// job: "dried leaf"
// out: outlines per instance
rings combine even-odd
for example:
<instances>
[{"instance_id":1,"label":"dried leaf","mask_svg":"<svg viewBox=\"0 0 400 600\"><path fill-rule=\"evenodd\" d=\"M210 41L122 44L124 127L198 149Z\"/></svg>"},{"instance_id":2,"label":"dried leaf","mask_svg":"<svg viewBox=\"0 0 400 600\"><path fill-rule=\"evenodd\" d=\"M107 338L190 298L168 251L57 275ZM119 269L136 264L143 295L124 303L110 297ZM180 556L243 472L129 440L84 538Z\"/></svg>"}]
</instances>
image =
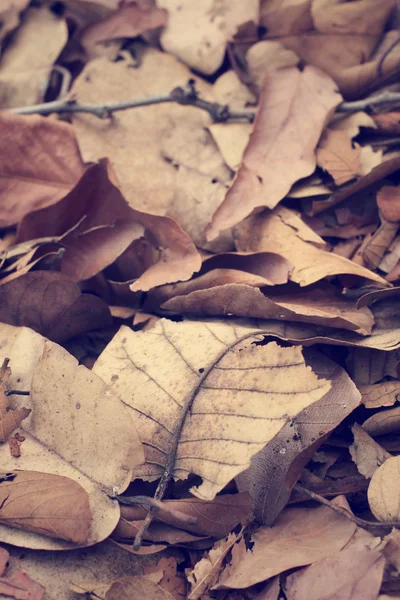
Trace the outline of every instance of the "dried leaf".
<instances>
[{"instance_id":1,"label":"dried leaf","mask_svg":"<svg viewBox=\"0 0 400 600\"><path fill-rule=\"evenodd\" d=\"M377 203L379 208L382 213L384 218L388 221L393 222L400 222L400 188L393 186L383 186L378 190L377 195Z\"/></svg>"},{"instance_id":2,"label":"dried leaf","mask_svg":"<svg viewBox=\"0 0 400 600\"><path fill-rule=\"evenodd\" d=\"M383 448L369 436L365 429L356 423L352 428L352 430L354 437L354 441L349 450L351 456L357 467L358 471L368 479L372 477L374 473L385 461L391 457L391 454Z\"/></svg>"},{"instance_id":3,"label":"dried leaf","mask_svg":"<svg viewBox=\"0 0 400 600\"><path fill-rule=\"evenodd\" d=\"M104 598L104 600L131 600L138 597L154 600L174 600L173 596L159 585L151 580L150 576L126 576L115 580L110 583L95 581L88 582L72 583L71 587L72 591L81 595L92 594L94 598Z\"/></svg>"},{"instance_id":4,"label":"dried leaf","mask_svg":"<svg viewBox=\"0 0 400 600\"><path fill-rule=\"evenodd\" d=\"M53 538L65 540L84 545L87 541L92 523L92 516L89 503L89 495L79 483L68 478L57 475L32 471L14 471L11 475L7 474L6 480L0 480L0 523Z\"/></svg>"},{"instance_id":5,"label":"dried leaf","mask_svg":"<svg viewBox=\"0 0 400 600\"><path fill-rule=\"evenodd\" d=\"M253 501L253 509L257 520L265 525L271 525L285 506L304 466L308 463L315 451L326 439L331 432L359 405L360 395L352 381L343 369L332 361L318 353L306 350L305 354L306 360L316 374L332 381L332 387L326 395L311 406L305 409L285 426L277 436L261 451L253 457L249 469L236 478L239 490L249 490Z\"/></svg>"},{"instance_id":6,"label":"dried leaf","mask_svg":"<svg viewBox=\"0 0 400 600\"><path fill-rule=\"evenodd\" d=\"M197 600L208 590L215 584L223 567L223 562L227 554L232 548L237 541L237 536L231 533L225 540L221 540L216 542L211 550L198 562L192 570L187 573L187 579L191 586L191 589L188 596L188 600Z\"/></svg>"},{"instance_id":7,"label":"dried leaf","mask_svg":"<svg viewBox=\"0 0 400 600\"><path fill-rule=\"evenodd\" d=\"M145 575L152 573L158 570L161 570L163 574L161 579L157 582L161 587L167 591L177 600L184 600L187 598L186 589L186 582L182 573L177 573L177 560L172 556L168 558L166 557L161 558L156 566L144 568Z\"/></svg>"},{"instance_id":8,"label":"dried leaf","mask_svg":"<svg viewBox=\"0 0 400 600\"><path fill-rule=\"evenodd\" d=\"M265 83L260 99L260 104L249 143L244 153L242 165L222 204L216 211L208 228L207 239L211 240L218 236L219 231L233 226L249 215L253 210L262 206L273 208L283 199L296 181L313 173L316 165L314 150L323 129L331 112L340 103L341 99L332 80L320 71L308 66L302 73L294 67L271 72ZM312 120L304 119L304 110L312 111L313 116ZM295 138L293 134L294 127L297 132Z\"/></svg>"},{"instance_id":9,"label":"dried leaf","mask_svg":"<svg viewBox=\"0 0 400 600\"><path fill-rule=\"evenodd\" d=\"M386 406L392 406L398 401L398 397L400 393L400 382L396 381L384 381L384 382L372 385L362 385L358 387L362 395L362 403L368 408L378 408Z\"/></svg>"},{"instance_id":10,"label":"dried leaf","mask_svg":"<svg viewBox=\"0 0 400 600\"><path fill-rule=\"evenodd\" d=\"M161 45L165 51L175 55L192 68L206 74L213 74L221 65L224 58L227 42L232 39L241 25L250 21L258 22L259 3L255 0L250 0L245 5L239 0L223 0L217 3L212 0L199 3L186 3L181 5L173 0L158 0L158 6L168 10L168 24L161 36Z\"/></svg>"},{"instance_id":11,"label":"dried leaf","mask_svg":"<svg viewBox=\"0 0 400 600\"><path fill-rule=\"evenodd\" d=\"M228 323L172 322L161 320L148 332L134 332L123 326L95 363L94 372L102 377L132 409L132 414L145 447L146 463L135 471L135 477L153 480L159 478L172 461L171 474L176 478L186 478L188 473L195 473L203 478L201 486L191 489L193 495L209 501L234 477L248 466L251 456L260 450L274 437L290 418L326 394L331 385L327 380L320 380L304 365L300 348L281 348L274 343L258 347L249 344L257 330L232 326ZM214 405L214 400L218 395L218 409Z\"/></svg>"},{"instance_id":12,"label":"dried leaf","mask_svg":"<svg viewBox=\"0 0 400 600\"><path fill-rule=\"evenodd\" d=\"M235 238L237 250L247 252L256 252L265 251L274 252L286 258L294 267L289 278L303 286L309 285L327 276L343 274L350 274L387 284L383 279L371 271L347 259L323 250L315 245L316 240L323 242L299 217L296 213L284 207L280 207L272 211L253 215L235 228ZM308 235L308 240L305 234L305 230Z\"/></svg>"},{"instance_id":13,"label":"dried leaf","mask_svg":"<svg viewBox=\"0 0 400 600\"><path fill-rule=\"evenodd\" d=\"M196 524L184 524L185 530L189 531L198 535L221 538L229 534L239 523L244 524L250 519L251 513L250 495L246 492L235 494L223 494L208 502L193 497L176 500L166 500L162 503L165 507L196 519ZM147 511L143 506L121 506L121 516L130 521L136 521L145 519ZM182 529L183 524L168 513L158 511L155 516L154 523L156 523L158 518L164 522Z\"/></svg>"},{"instance_id":14,"label":"dried leaf","mask_svg":"<svg viewBox=\"0 0 400 600\"><path fill-rule=\"evenodd\" d=\"M299 57L293 52L285 48L281 41L269 40L263 40L252 45L247 52L246 56L247 68L252 81L256 84L259 89L262 89L269 70L279 68L296 66L299 62Z\"/></svg>"},{"instance_id":15,"label":"dried leaf","mask_svg":"<svg viewBox=\"0 0 400 600\"><path fill-rule=\"evenodd\" d=\"M114 181L114 176L107 161L101 161L101 164L90 166L78 184L70 194L54 205L27 215L20 225L18 231L18 241L42 237L42 233L58 235L68 232L62 241L65 251L60 262L60 270L72 280L79 281L92 277L114 262L126 252L130 260L130 269L125 269L126 279L135 280L132 286L133 291L147 290L155 286L186 279L200 267L200 258L193 243L176 222L171 218L142 213L130 207L122 195ZM141 257L133 242L144 238L151 249L149 260ZM81 226L73 228L75 224L80 222Z\"/></svg>"},{"instance_id":16,"label":"dried leaf","mask_svg":"<svg viewBox=\"0 0 400 600\"><path fill-rule=\"evenodd\" d=\"M18 26L19 22L19 16L22 11L29 5L29 0L5 0L0 8L0 20L3 24L1 30L0 39L3 39L7 34Z\"/></svg>"},{"instance_id":17,"label":"dried leaf","mask_svg":"<svg viewBox=\"0 0 400 600\"><path fill-rule=\"evenodd\" d=\"M160 289L155 293L172 297L161 305L162 309L175 313L206 315L229 315L311 323L356 331L361 334L365 335L371 332L373 321L370 311L362 313L356 308L354 303L341 298L329 287L302 292L275 293L267 288L259 289L263 284L259 277L242 272L215 269L187 283L175 285L172 289Z\"/></svg>"},{"instance_id":18,"label":"dried leaf","mask_svg":"<svg viewBox=\"0 0 400 600\"><path fill-rule=\"evenodd\" d=\"M76 115L73 122L85 161L96 161L105 156L109 156L125 197L134 209L159 215L167 215L176 219L199 247L205 244L204 228L218 205L222 202L231 173L206 128L212 121L208 114L197 108L168 103L119 112L117 119L110 123L89 115ZM89 62L74 83L73 90L82 102L117 102L164 93L184 84L193 75L184 65L168 54L149 49L144 54L139 68L128 58L113 63L105 59L97 59ZM196 88L202 97L212 100L211 86L196 77ZM231 236L226 234L216 247L218 251L231 249Z\"/></svg>"},{"instance_id":19,"label":"dried leaf","mask_svg":"<svg viewBox=\"0 0 400 600\"><path fill-rule=\"evenodd\" d=\"M0 577L0 593L5 596L15 598L18 600L42 600L45 593L45 588L39 583L30 578L28 574L22 571L17 571L5 577Z\"/></svg>"},{"instance_id":20,"label":"dried leaf","mask_svg":"<svg viewBox=\"0 0 400 600\"><path fill-rule=\"evenodd\" d=\"M144 540L157 544L183 545L190 547L198 542L202 543L201 549L211 547L214 541L213 538L206 536L199 536L160 521L153 520L144 536ZM135 538L144 520L132 521L128 521L122 517L112 534L113 539L126 541L131 539L131 545Z\"/></svg>"},{"instance_id":21,"label":"dried leaf","mask_svg":"<svg viewBox=\"0 0 400 600\"><path fill-rule=\"evenodd\" d=\"M119 508L117 503L107 497L104 491L111 495L121 493L128 486L133 468L142 461L142 453L130 415L117 397L106 387L101 379L83 366L78 366L77 361L65 350L28 329L22 329L10 352L10 363L14 365L9 384L13 389L31 390L30 396L12 396L12 408L18 409L22 404L32 409L31 415L23 422L24 450L20 458L12 458L6 445L0 446L0 461L7 472L13 472L16 468L31 471L42 471L46 473L65 476L80 483L89 495L93 523L86 545L91 545L108 537L117 524L119 517ZM51 549L70 548L72 544L0 525L0 539L5 542L32 548Z\"/></svg>"},{"instance_id":22,"label":"dried leaf","mask_svg":"<svg viewBox=\"0 0 400 600\"><path fill-rule=\"evenodd\" d=\"M123 38L131 38L136 37L149 30L165 26L167 22L167 12L154 5L146 4L142 2L133 2L121 6L103 21L94 23L85 28L80 37L80 42L86 51L87 55L90 59L103 54L107 54L107 48L112 41L120 42L115 49L117 53L123 41Z\"/></svg>"},{"instance_id":23,"label":"dried leaf","mask_svg":"<svg viewBox=\"0 0 400 600\"><path fill-rule=\"evenodd\" d=\"M392 456L385 461L375 472L372 477L368 489L368 502L371 510L375 517L380 521L400 521L399 503L400 493L400 479L399 475L400 469L400 456Z\"/></svg>"},{"instance_id":24,"label":"dried leaf","mask_svg":"<svg viewBox=\"0 0 400 600\"><path fill-rule=\"evenodd\" d=\"M262 527L257 530L252 539L253 545L251 550L246 550L245 544L241 542L232 548L232 561L224 570L215 589L237 588L242 589L266 580L275 575L295 567L311 564L321 559L334 555L344 547L354 534L356 527L352 522L338 514L333 512L330 508L324 506L316 508L289 508L282 512L273 528ZM342 503L346 501L339 497L334 501Z\"/></svg>"},{"instance_id":25,"label":"dried leaf","mask_svg":"<svg viewBox=\"0 0 400 600\"><path fill-rule=\"evenodd\" d=\"M11 40L10 44L6 46L0 62L0 109L32 105L42 102L46 91L48 79L53 65L65 44L68 38L67 26L64 20L57 16L47 8L31 8L25 13L22 25L18 29Z\"/></svg>"},{"instance_id":26,"label":"dried leaf","mask_svg":"<svg viewBox=\"0 0 400 600\"><path fill-rule=\"evenodd\" d=\"M90 294L81 294L79 287L62 274L48 271L36 271L29 273L0 286L0 321L12 325L30 327L52 340L60 343L93 329L110 325L112 320L108 307L100 298Z\"/></svg>"},{"instance_id":27,"label":"dried leaf","mask_svg":"<svg viewBox=\"0 0 400 600\"><path fill-rule=\"evenodd\" d=\"M38 116L27 117L14 115L3 110L0 114L0 122L2 133L0 145L0 191L1 195L0 214L0 226L4 227L17 223L28 213L54 203L66 195L74 186L82 175L84 168L72 127L68 124Z\"/></svg>"},{"instance_id":28,"label":"dried leaf","mask_svg":"<svg viewBox=\"0 0 400 600\"><path fill-rule=\"evenodd\" d=\"M341 185L363 174L361 159L360 147L353 147L352 143L345 131L338 131L327 129L320 143L316 153L318 165L328 172L333 178L337 186Z\"/></svg>"},{"instance_id":29,"label":"dried leaf","mask_svg":"<svg viewBox=\"0 0 400 600\"><path fill-rule=\"evenodd\" d=\"M363 427L371 436L384 435L390 433L397 433L400 429L400 407L393 408L376 413L365 421L364 420Z\"/></svg>"},{"instance_id":30,"label":"dried leaf","mask_svg":"<svg viewBox=\"0 0 400 600\"><path fill-rule=\"evenodd\" d=\"M351 547L343 549L338 553L319 561L304 569L298 571L287 578L285 588L285 594L288 600L351 600L376 600L381 585L385 563L384 558L380 552L361 545L356 550Z\"/></svg>"}]
</instances>

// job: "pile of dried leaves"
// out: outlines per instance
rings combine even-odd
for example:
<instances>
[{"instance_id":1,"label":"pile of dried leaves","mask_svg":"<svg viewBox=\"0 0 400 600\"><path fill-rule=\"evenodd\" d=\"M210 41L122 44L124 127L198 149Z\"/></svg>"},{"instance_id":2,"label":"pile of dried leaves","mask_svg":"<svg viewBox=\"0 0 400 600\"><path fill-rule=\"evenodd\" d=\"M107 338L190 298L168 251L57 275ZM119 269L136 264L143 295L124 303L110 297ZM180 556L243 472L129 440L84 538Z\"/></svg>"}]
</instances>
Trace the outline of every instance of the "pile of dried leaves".
<instances>
[{"instance_id":1,"label":"pile of dried leaves","mask_svg":"<svg viewBox=\"0 0 400 600\"><path fill-rule=\"evenodd\" d=\"M0 1L0 423L0 543L0 595L25 600L86 598L109 600L139 598L149 600L381 600L400 597L400 155L400 8L397 0L4 0Z\"/></svg>"}]
</instances>

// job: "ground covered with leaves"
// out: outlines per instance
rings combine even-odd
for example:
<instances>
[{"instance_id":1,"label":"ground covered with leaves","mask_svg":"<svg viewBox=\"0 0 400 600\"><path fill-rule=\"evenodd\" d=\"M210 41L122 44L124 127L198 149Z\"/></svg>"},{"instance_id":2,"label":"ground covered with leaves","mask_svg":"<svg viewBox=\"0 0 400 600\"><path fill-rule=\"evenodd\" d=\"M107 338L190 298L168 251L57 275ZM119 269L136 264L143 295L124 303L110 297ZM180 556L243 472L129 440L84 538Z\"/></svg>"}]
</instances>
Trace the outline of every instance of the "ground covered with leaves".
<instances>
[{"instance_id":1,"label":"ground covered with leaves","mask_svg":"<svg viewBox=\"0 0 400 600\"><path fill-rule=\"evenodd\" d=\"M0 0L0 596L22 600L129 600L387 600L400 597L400 83L400 6L396 0L32 0Z\"/></svg>"}]
</instances>

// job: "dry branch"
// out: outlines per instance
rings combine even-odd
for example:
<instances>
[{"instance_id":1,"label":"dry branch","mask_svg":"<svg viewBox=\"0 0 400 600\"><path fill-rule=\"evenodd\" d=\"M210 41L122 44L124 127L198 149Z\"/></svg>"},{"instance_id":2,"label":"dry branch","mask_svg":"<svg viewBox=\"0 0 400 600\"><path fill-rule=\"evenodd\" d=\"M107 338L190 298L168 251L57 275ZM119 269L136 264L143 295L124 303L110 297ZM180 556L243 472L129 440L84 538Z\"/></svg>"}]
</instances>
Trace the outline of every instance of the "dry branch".
<instances>
[{"instance_id":1,"label":"dry branch","mask_svg":"<svg viewBox=\"0 0 400 600\"><path fill-rule=\"evenodd\" d=\"M39 114L45 116L53 113L88 113L104 119L111 117L113 113L120 111L139 107L172 102L177 104L196 107L209 113L215 122L225 122L235 120L243 120L252 122L256 113L255 109L240 111L231 110L229 106L207 101L199 97L194 80L190 80L185 87L178 87L167 93L115 103L93 104L82 104L74 99L64 99L31 106L9 109L13 114L26 115ZM379 94L355 101L341 103L336 110L340 112L351 113L377 106L400 104L400 92L393 92L386 90Z\"/></svg>"}]
</instances>

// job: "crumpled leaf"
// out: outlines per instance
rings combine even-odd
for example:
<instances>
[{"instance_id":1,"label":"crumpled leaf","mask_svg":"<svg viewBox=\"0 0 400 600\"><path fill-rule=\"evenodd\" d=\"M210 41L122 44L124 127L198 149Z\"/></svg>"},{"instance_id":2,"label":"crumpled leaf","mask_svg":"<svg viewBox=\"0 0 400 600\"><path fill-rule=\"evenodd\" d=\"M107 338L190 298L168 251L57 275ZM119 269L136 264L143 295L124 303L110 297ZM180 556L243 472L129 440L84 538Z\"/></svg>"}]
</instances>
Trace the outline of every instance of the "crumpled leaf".
<instances>
[{"instance_id":1,"label":"crumpled leaf","mask_svg":"<svg viewBox=\"0 0 400 600\"><path fill-rule=\"evenodd\" d=\"M0 321L12 325L30 327L52 340L61 343L78 335L94 329L108 326L113 322L107 305L99 297L89 294L82 294L78 286L60 273L48 271L31 272L0 286Z\"/></svg>"},{"instance_id":2,"label":"crumpled leaf","mask_svg":"<svg viewBox=\"0 0 400 600\"><path fill-rule=\"evenodd\" d=\"M15 341L10 353L10 364L14 365L8 385L13 389L30 390L30 396L12 396L12 409L24 406L32 409L32 413L23 423L21 429L25 438L21 457L13 459L6 445L0 446L0 462L5 472L12 472L16 469L35 471L64 476L79 482L89 495L93 523L86 545L94 544L108 537L117 524L120 512L118 504L107 496L104 492L112 496L123 492L129 484L133 468L143 460L141 446L137 438L134 425L126 409L101 379L83 366L78 366L77 361L65 350L28 329L22 329ZM50 549L61 549L70 548L72 544L0 525L0 539L4 542L31 548Z\"/></svg>"},{"instance_id":3,"label":"crumpled leaf","mask_svg":"<svg viewBox=\"0 0 400 600\"><path fill-rule=\"evenodd\" d=\"M115 49L116 55L122 43L124 38L133 38L149 30L155 29L166 25L168 19L166 11L154 5L146 4L142 2L134 2L120 6L115 12L107 16L105 20L94 23L85 28L81 34L79 39L80 43L86 51L88 58L91 59L102 54L106 54L111 58L107 52L107 48L114 42L117 42Z\"/></svg>"},{"instance_id":4,"label":"crumpled leaf","mask_svg":"<svg viewBox=\"0 0 400 600\"><path fill-rule=\"evenodd\" d=\"M323 129L331 113L341 100L334 83L330 78L317 69L307 66L301 73L296 67L272 71L265 82L251 137L244 154L242 164L232 185L220 207L215 212L207 231L207 239L212 240L223 230L235 225L250 214L254 209L264 206L274 208L287 194L294 183L300 179L312 174L316 165L314 150ZM312 111L312 120L304 118L304 111Z\"/></svg>"},{"instance_id":5,"label":"crumpled leaf","mask_svg":"<svg viewBox=\"0 0 400 600\"><path fill-rule=\"evenodd\" d=\"M333 77L346 97L359 97L376 81L379 53L372 54L380 42L386 24L395 4L393 0L384 0L377 6L374 0L363 0L356 2L328 2L324 0L303 0L296 2L275 0L262 2L260 22L268 29L269 36L281 38L285 47L295 52L308 64L313 64ZM383 64L383 79L396 72L398 65L398 53L393 51Z\"/></svg>"},{"instance_id":6,"label":"crumpled leaf","mask_svg":"<svg viewBox=\"0 0 400 600\"><path fill-rule=\"evenodd\" d=\"M286 295L280 287L276 292L267 288L259 289L264 283L260 278L244 272L215 269L188 282L156 290L156 297L169 298L160 305L162 309L175 313L205 315L229 315L311 323L356 331L363 335L370 333L373 323L372 313L358 311L354 303L338 296L333 289L327 286L306 291L306 293L288 288Z\"/></svg>"},{"instance_id":7,"label":"crumpled leaf","mask_svg":"<svg viewBox=\"0 0 400 600\"><path fill-rule=\"evenodd\" d=\"M271 525L285 506L296 483L304 467L312 457L316 449L326 440L328 436L360 403L360 394L344 369L321 354L310 350L304 350L306 361L318 376L331 380L332 386L327 394L311 406L305 409L287 424L281 431L266 447L253 457L249 469L238 476L236 482L240 491L248 490L252 497L254 513L258 521L266 525Z\"/></svg>"},{"instance_id":8,"label":"crumpled leaf","mask_svg":"<svg viewBox=\"0 0 400 600\"><path fill-rule=\"evenodd\" d=\"M241 25L250 21L258 23L258 0L248 0L245 6L241 0L224 0L217 2L213 0L205 0L200 3L187 2L182 4L174 0L158 0L157 5L168 10L168 23L161 36L161 45L165 51L175 55L192 68L206 74L213 74L221 65L224 58L227 42L231 40Z\"/></svg>"},{"instance_id":9,"label":"crumpled leaf","mask_svg":"<svg viewBox=\"0 0 400 600\"><path fill-rule=\"evenodd\" d=\"M246 588L287 570L296 567L311 564L326 557L334 555L344 547L354 534L356 527L352 522L325 506L315 508L289 508L281 513L274 527L260 527L252 537L253 547L247 551L243 541L233 547L231 563L226 566L217 584L214 589ZM344 497L338 497L334 501L348 506Z\"/></svg>"},{"instance_id":10,"label":"crumpled leaf","mask_svg":"<svg viewBox=\"0 0 400 600\"><path fill-rule=\"evenodd\" d=\"M23 21L2 54L0 62L0 109L34 105L42 102L47 88L47 83L53 64L67 41L68 35L67 25L63 19L57 16L47 8L30 8L24 15Z\"/></svg>"},{"instance_id":11,"label":"crumpled leaf","mask_svg":"<svg viewBox=\"0 0 400 600\"><path fill-rule=\"evenodd\" d=\"M104 598L104 600L131 600L132 598L139 597L154 600L174 600L174 598L169 592L152 580L150 575L140 576L125 576L108 583L96 581L75 583L71 583L71 590L76 593L84 595L92 593L94 598Z\"/></svg>"},{"instance_id":12,"label":"crumpled leaf","mask_svg":"<svg viewBox=\"0 0 400 600\"><path fill-rule=\"evenodd\" d=\"M369 279L387 285L385 280L371 271L341 256L326 251L321 248L325 243L298 216L295 212L285 207L279 207L273 211L253 215L235 228L235 240L238 251L255 252L268 251L277 253L286 258L294 267L289 278L303 286L307 286L327 276L343 274L350 274Z\"/></svg>"},{"instance_id":13,"label":"crumpled leaf","mask_svg":"<svg viewBox=\"0 0 400 600\"><path fill-rule=\"evenodd\" d=\"M15 471L0 479L0 523L27 531L84 545L87 541L92 523L92 517L88 494L78 482L63 476L32 471Z\"/></svg>"},{"instance_id":14,"label":"crumpled leaf","mask_svg":"<svg viewBox=\"0 0 400 600\"><path fill-rule=\"evenodd\" d=\"M43 235L59 235L69 232L62 240L65 251L60 262L60 270L71 279L75 281L89 279L114 262L115 270L119 268L118 258L125 267L124 274L129 280L133 280L132 289L136 291L149 289L162 284L187 279L192 273L200 268L201 261L195 246L187 235L173 219L144 213L131 208L120 192L108 161L104 160L97 164L89 167L75 188L58 203L27 215L22 221L18 229L18 241L39 238ZM142 257L138 248L133 244L141 241L149 247L148 254ZM79 228L73 226L81 221Z\"/></svg>"},{"instance_id":15,"label":"crumpled leaf","mask_svg":"<svg viewBox=\"0 0 400 600\"><path fill-rule=\"evenodd\" d=\"M187 573L187 579L191 586L191 589L188 595L188 600L198 600L208 590L215 584L223 567L223 562L226 556L236 542L238 537L232 533L224 540L217 541L209 552L195 564L194 568Z\"/></svg>"},{"instance_id":16,"label":"crumpled leaf","mask_svg":"<svg viewBox=\"0 0 400 600\"><path fill-rule=\"evenodd\" d=\"M192 497L173 500L164 500L163 505L188 516L196 518L197 522L193 524L185 523L184 529L198 535L209 536L216 538L221 538L227 535L240 523L245 524L251 515L250 495L246 492L234 494L223 494L208 502ZM143 506L137 505L127 506L121 505L121 517L131 521L139 521L145 518L147 511ZM173 515L159 511L154 516L153 524L157 522L158 515L163 522L179 528L183 527L182 522L175 519Z\"/></svg>"},{"instance_id":17,"label":"crumpled leaf","mask_svg":"<svg viewBox=\"0 0 400 600\"><path fill-rule=\"evenodd\" d=\"M205 500L211 500L234 477L248 466L251 456L262 449L279 431L290 418L326 394L331 384L324 379L318 380L309 368L305 367L300 348L281 348L274 343L259 347L251 345L251 340L258 330L232 326L228 323L213 323L191 322L175 323L162 319L148 332L134 332L123 326L94 364L94 372L105 380L132 410L132 414L145 448L146 463L135 470L134 477L151 480L159 478L166 471L175 478L186 478L189 473L195 473L203 478L203 484L190 490L194 495ZM213 405L218 396L218 406Z\"/></svg>"},{"instance_id":18,"label":"crumpled leaf","mask_svg":"<svg viewBox=\"0 0 400 600\"><path fill-rule=\"evenodd\" d=\"M39 116L18 116L5 111L0 111L0 123L2 134L0 142L0 226L5 227L17 223L28 213L54 203L66 195L77 183L84 171L84 167L72 127L68 124Z\"/></svg>"},{"instance_id":19,"label":"crumpled leaf","mask_svg":"<svg viewBox=\"0 0 400 600\"><path fill-rule=\"evenodd\" d=\"M369 436L367 432L359 424L355 423L352 428L352 432L354 436L354 441L349 450L350 454L360 473L369 479L373 476L374 472L388 459L393 456L383 448Z\"/></svg>"},{"instance_id":20,"label":"crumpled leaf","mask_svg":"<svg viewBox=\"0 0 400 600\"><path fill-rule=\"evenodd\" d=\"M385 559L379 551L360 545L357 549L351 547L345 548L338 553L323 559L311 565L292 574L287 578L285 586L285 594L288 600L351 600L376 600L381 586L385 563Z\"/></svg>"},{"instance_id":21,"label":"crumpled leaf","mask_svg":"<svg viewBox=\"0 0 400 600\"><path fill-rule=\"evenodd\" d=\"M145 575L159 571L163 573L162 578L157 582L161 587L167 591L177 600L186 600L186 589L187 587L185 579L182 573L177 572L177 560L173 556L169 557L162 557L154 567L145 567L144 570Z\"/></svg>"},{"instance_id":22,"label":"crumpled leaf","mask_svg":"<svg viewBox=\"0 0 400 600\"><path fill-rule=\"evenodd\" d=\"M385 461L373 474L368 489L368 502L373 515L380 521L400 521L400 501L399 503L400 495L400 456L392 456Z\"/></svg>"}]
</instances>

